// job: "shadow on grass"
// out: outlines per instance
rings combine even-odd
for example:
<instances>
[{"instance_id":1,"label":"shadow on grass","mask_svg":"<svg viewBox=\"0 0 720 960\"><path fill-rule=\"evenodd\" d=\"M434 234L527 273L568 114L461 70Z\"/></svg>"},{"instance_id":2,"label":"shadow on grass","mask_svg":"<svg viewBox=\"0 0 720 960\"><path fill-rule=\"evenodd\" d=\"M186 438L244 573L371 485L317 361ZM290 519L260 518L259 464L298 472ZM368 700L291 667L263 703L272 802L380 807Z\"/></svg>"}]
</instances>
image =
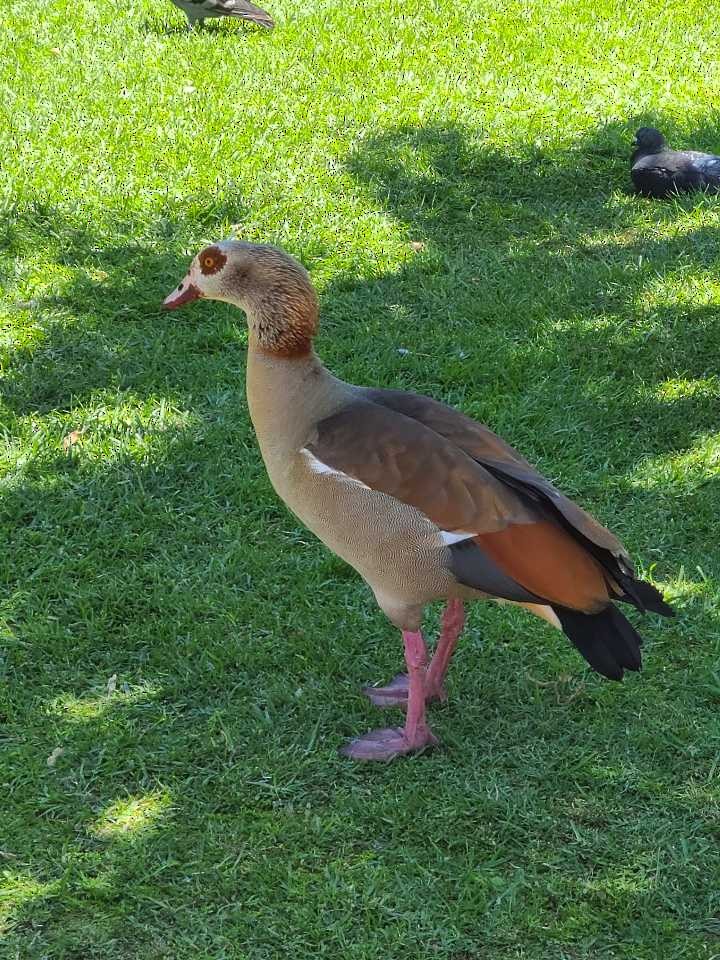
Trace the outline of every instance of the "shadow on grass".
<instances>
[{"instance_id":1,"label":"shadow on grass","mask_svg":"<svg viewBox=\"0 0 720 960\"><path fill-rule=\"evenodd\" d=\"M183 380L205 354L214 354L227 339L228 331L203 321L209 314L229 316L223 307L210 311L204 303L196 317L164 314L161 301L184 274L199 233L205 229L213 240L217 222L232 223L243 219L242 199L217 197L200 200L191 197L160 212L150 224L140 219L107 219L99 222L78 209L69 212L40 203L29 210L15 211L6 224L2 244L6 252L5 284L9 286L11 258L31 261L38 248L53 261L44 290L28 304L20 300L19 309L27 309L29 335L8 354L7 373L0 384L0 395L7 409L20 416L34 413L68 412L98 391L135 389L148 394L164 391L174 396L182 392Z\"/></svg>"},{"instance_id":2,"label":"shadow on grass","mask_svg":"<svg viewBox=\"0 0 720 960\"><path fill-rule=\"evenodd\" d=\"M578 942L625 943L640 917L683 924L701 901L714 910L716 853L708 842L707 772L716 756L712 678L698 685L692 645L714 635L711 605L687 623L656 631L666 659L642 682L615 689L592 678L570 708L532 685L531 677L579 667L572 651L536 624L506 642L500 613L490 612L482 660L468 637L454 676L458 709L434 714L449 752L391 768L357 770L332 758L338 741L372 722L354 687L392 673L401 651L361 586L349 590L321 547L304 542L269 490L242 403L243 350L223 305L203 304L188 318L163 315L159 301L181 278L200 233L242 218L242 207L218 200L160 212L153 223L90 223L50 208L19 213L6 238L9 254L30 260L36 245L52 246L56 270L33 313L38 338L12 351L1 390L12 416L65 415L106 391L170 399L194 418L191 426L160 434L144 456L111 462L62 456L39 463L3 502L13 547L7 581L17 592L4 609L12 688L4 707L12 751L5 756L20 814L7 832L30 859L20 867L49 880L19 911L15 936L52 934L56 956L90 956L126 939L161 957L163 931L182 934L186 948L231 956L248 943L258 956L324 950L314 915L338 942L378 942L391 927L420 954L516 949L509 931L521 922L527 942L543 942L554 923L576 932ZM371 201L407 226L407 239L421 245L397 272L377 278L338 277L322 292L327 331L320 348L335 371L353 380L410 386L461 405L587 493L646 550L677 548L671 562L700 563L706 552L708 515L717 516L717 486L660 496L632 485L631 475L645 459L693 449L701 435L718 428L713 395L663 393L667 381L710 381L718 369L718 310L672 299L674 278L714 267L720 248L715 232L703 227L663 238L681 207L649 205L612 192L627 180L625 127L610 125L564 151L497 154L460 128L395 129L359 144L347 166ZM169 798L154 820L124 836L96 827L134 797L145 811L158 793ZM684 849L677 850L677 815L685 817ZM50 769L45 760L56 744L66 751ZM404 912L425 891L422 913ZM111 674L118 675L118 693L103 690ZM687 865L692 858L708 867L697 877ZM278 903L294 920L277 920Z\"/></svg>"},{"instance_id":3,"label":"shadow on grass","mask_svg":"<svg viewBox=\"0 0 720 960\"><path fill-rule=\"evenodd\" d=\"M512 157L489 149L458 128L399 128L369 139L357 147L347 166L373 199L407 226L407 239L420 248L397 273L364 283L341 277L323 296L331 324L344 323L343 316L356 314L364 321L364 349L371 354L370 371L393 345L409 350L393 364L403 382L468 406L480 400L494 427L544 457L548 406L558 408L556 431L586 429L598 435L600 456L613 428L623 439L614 468L624 472L643 454L687 447L697 435L717 427L713 405L689 396L678 402L682 419L670 403L650 400L648 386L675 379L697 380L715 376L720 360L720 311L714 306L677 301L674 286L684 275L701 272L712 276L720 265L720 234L704 225L681 233L674 228L680 206L660 205L618 194L628 182L627 129L619 124L602 127L567 150L530 149ZM349 337L340 337L346 360L356 348ZM633 423L641 446L625 437L627 423ZM683 200L685 208L714 201L696 197ZM528 416L529 434L516 428ZM501 406L486 396L497 391ZM638 206L645 223L638 229ZM529 408L542 407L538 419ZM535 430L539 418L546 426Z\"/></svg>"},{"instance_id":4,"label":"shadow on grass","mask_svg":"<svg viewBox=\"0 0 720 960\"><path fill-rule=\"evenodd\" d=\"M546 152L533 146L512 156L491 150L460 128L399 128L360 143L347 165L368 197L407 225L408 239L422 246L397 273L365 281L341 275L322 294L331 342L321 345L330 358L358 359L359 374L392 364L411 385L467 402L475 377L502 379L511 391L558 374L558 387L572 396L576 420L603 428L609 419L626 420L630 415L648 426L652 447L652 410L631 393L614 397L607 378L628 381L628 371L639 370L644 381L705 378L717 369L718 315L712 306L677 304L663 287L681 273L714 269L720 259L720 242L715 230L703 227L658 239L653 233L671 230L678 207L625 198L612 191L627 184L627 128L620 124L604 126L568 149ZM57 248L58 286L36 305L46 334L12 354L2 390L7 404L16 414L65 410L102 387L122 388L159 378L163 386L186 365L170 343L178 321L161 317L158 303L184 271L188 256L177 241L221 220L241 220L242 204L228 208L219 200L173 210L150 225L151 241L117 243L112 234L131 237L134 224L108 224L100 235L87 223L80 230L59 211L40 209L10 229L28 246L41 239ZM231 315L220 305L198 307L189 324L213 344L205 317ZM685 427L687 436L713 427L707 405ZM395 352L412 341L418 352L399 364ZM494 425L505 430L514 418L491 409ZM647 230L637 231L638 205L644 208ZM148 377L146 350L159 363ZM364 339L362 352L355 346L360 328Z\"/></svg>"}]
</instances>

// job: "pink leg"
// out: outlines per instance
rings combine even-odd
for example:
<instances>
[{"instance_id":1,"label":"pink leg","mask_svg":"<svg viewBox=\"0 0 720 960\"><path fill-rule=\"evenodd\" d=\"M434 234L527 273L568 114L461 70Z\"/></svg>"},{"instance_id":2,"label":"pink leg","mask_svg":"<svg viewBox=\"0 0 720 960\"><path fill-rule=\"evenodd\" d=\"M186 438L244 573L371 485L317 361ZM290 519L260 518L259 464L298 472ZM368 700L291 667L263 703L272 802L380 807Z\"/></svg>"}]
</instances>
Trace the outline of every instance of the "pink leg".
<instances>
[{"instance_id":1,"label":"pink leg","mask_svg":"<svg viewBox=\"0 0 720 960\"><path fill-rule=\"evenodd\" d=\"M463 629L465 621L464 605L462 600L454 598L447 601L443 614L441 631L436 650L427 672L425 687L426 703L435 700L445 701L447 697L444 687L444 679L459 637ZM408 674L398 674L386 687L364 687L363 691L373 704L380 707L403 706L407 703L409 684Z\"/></svg>"},{"instance_id":2,"label":"pink leg","mask_svg":"<svg viewBox=\"0 0 720 960\"><path fill-rule=\"evenodd\" d=\"M465 624L465 614L463 601L456 598L449 599L443 612L441 634L433 657L427 673L426 684L426 696L430 699L447 700L447 694L444 688L444 680L454 651Z\"/></svg>"},{"instance_id":3,"label":"pink leg","mask_svg":"<svg viewBox=\"0 0 720 960\"><path fill-rule=\"evenodd\" d=\"M404 728L389 728L374 730L362 737L353 740L340 751L342 755L358 760L390 760L400 755L415 752L436 744L437 740L428 727L425 716L425 683L427 667L427 651L421 632L403 631L405 658L408 670L408 691L406 720Z\"/></svg>"}]
</instances>

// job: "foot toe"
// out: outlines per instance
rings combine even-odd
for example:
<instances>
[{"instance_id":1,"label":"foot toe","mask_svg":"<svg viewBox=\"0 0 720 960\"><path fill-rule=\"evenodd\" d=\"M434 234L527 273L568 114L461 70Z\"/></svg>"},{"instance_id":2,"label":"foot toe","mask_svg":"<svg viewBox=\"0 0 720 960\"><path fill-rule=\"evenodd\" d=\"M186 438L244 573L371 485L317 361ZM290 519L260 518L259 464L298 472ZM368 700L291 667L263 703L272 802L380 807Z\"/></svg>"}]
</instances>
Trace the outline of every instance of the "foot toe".
<instances>
[{"instance_id":1,"label":"foot toe","mask_svg":"<svg viewBox=\"0 0 720 960\"><path fill-rule=\"evenodd\" d=\"M342 756L361 761L388 761L405 754L415 753L436 745L438 741L430 731L426 730L411 742L406 736L403 728L385 728L374 730L363 736L352 740L338 751Z\"/></svg>"},{"instance_id":2,"label":"foot toe","mask_svg":"<svg viewBox=\"0 0 720 960\"><path fill-rule=\"evenodd\" d=\"M409 687L409 681L406 674L399 674L383 687L378 687L368 686L364 687L362 691L370 700L374 705L383 708L395 706L405 706L407 702Z\"/></svg>"}]
</instances>

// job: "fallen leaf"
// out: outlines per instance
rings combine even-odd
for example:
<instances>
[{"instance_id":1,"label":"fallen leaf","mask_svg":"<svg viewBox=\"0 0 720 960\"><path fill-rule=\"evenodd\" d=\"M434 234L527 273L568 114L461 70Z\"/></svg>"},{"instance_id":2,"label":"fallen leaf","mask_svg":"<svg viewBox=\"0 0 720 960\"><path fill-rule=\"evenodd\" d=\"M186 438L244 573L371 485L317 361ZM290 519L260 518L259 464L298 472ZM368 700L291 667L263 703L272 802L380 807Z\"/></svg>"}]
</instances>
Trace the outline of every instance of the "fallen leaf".
<instances>
[{"instance_id":1,"label":"fallen leaf","mask_svg":"<svg viewBox=\"0 0 720 960\"><path fill-rule=\"evenodd\" d=\"M412 250L416 252L419 252L425 249L425 243L418 241L414 241L409 244Z\"/></svg>"},{"instance_id":2,"label":"fallen leaf","mask_svg":"<svg viewBox=\"0 0 720 960\"><path fill-rule=\"evenodd\" d=\"M48 767L54 767L59 757L65 752L63 747L56 747L48 757L46 762Z\"/></svg>"},{"instance_id":3,"label":"fallen leaf","mask_svg":"<svg viewBox=\"0 0 720 960\"><path fill-rule=\"evenodd\" d=\"M57 56L61 55L62 52L60 48L56 47L52 47L54 48L50 48L50 52Z\"/></svg>"},{"instance_id":4,"label":"fallen leaf","mask_svg":"<svg viewBox=\"0 0 720 960\"><path fill-rule=\"evenodd\" d=\"M80 430L74 430L68 434L63 438L62 445L65 452L66 452L73 446L78 443L84 431Z\"/></svg>"},{"instance_id":5,"label":"fallen leaf","mask_svg":"<svg viewBox=\"0 0 720 960\"><path fill-rule=\"evenodd\" d=\"M115 692L117 685L117 674L113 674L107 681L107 693L111 694Z\"/></svg>"},{"instance_id":6,"label":"fallen leaf","mask_svg":"<svg viewBox=\"0 0 720 960\"><path fill-rule=\"evenodd\" d=\"M197 91L195 87L191 85L187 85L182 88L182 92L186 94L192 94Z\"/></svg>"}]
</instances>

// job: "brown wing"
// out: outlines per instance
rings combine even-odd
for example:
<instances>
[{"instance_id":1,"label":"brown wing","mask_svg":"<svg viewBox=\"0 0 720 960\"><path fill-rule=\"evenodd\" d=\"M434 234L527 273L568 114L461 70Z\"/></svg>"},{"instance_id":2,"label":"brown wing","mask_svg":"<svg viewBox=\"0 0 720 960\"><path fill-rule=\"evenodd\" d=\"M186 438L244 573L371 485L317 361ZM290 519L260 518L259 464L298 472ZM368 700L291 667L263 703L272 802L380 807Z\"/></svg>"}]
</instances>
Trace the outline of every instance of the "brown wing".
<instances>
[{"instance_id":1,"label":"brown wing","mask_svg":"<svg viewBox=\"0 0 720 960\"><path fill-rule=\"evenodd\" d=\"M549 519L544 506L514 489L462 449L459 445L423 423L385 405L360 399L318 424L317 435L306 447L320 462L420 510L443 531L475 534L470 540L451 548L451 568L460 581L495 596L539 602L553 602L575 610L597 611L609 601L608 581L600 564L557 520ZM504 443L490 433L502 454Z\"/></svg>"},{"instance_id":2,"label":"brown wing","mask_svg":"<svg viewBox=\"0 0 720 960\"><path fill-rule=\"evenodd\" d=\"M449 532L494 532L504 529L511 523L532 522L534 516L518 495L455 444L418 421L380 405L362 400L350 404L334 415L318 423L316 436L305 446L322 463L420 510L442 530Z\"/></svg>"},{"instance_id":3,"label":"brown wing","mask_svg":"<svg viewBox=\"0 0 720 960\"><path fill-rule=\"evenodd\" d=\"M507 443L485 426L446 405L423 396L402 391L382 390L370 390L366 392L371 401L394 410L421 423L450 441L483 466L493 475L519 491L542 501L547 509L556 514L583 538L603 551L608 551L624 573L633 576L633 568L629 555L620 540L579 506L563 494Z\"/></svg>"},{"instance_id":4,"label":"brown wing","mask_svg":"<svg viewBox=\"0 0 720 960\"><path fill-rule=\"evenodd\" d=\"M450 441L475 459L481 461L487 459L516 465L534 473L532 466L515 450L487 427L453 408L430 398L413 393L399 390L368 389L363 392L370 401L396 411L421 423Z\"/></svg>"}]
</instances>

